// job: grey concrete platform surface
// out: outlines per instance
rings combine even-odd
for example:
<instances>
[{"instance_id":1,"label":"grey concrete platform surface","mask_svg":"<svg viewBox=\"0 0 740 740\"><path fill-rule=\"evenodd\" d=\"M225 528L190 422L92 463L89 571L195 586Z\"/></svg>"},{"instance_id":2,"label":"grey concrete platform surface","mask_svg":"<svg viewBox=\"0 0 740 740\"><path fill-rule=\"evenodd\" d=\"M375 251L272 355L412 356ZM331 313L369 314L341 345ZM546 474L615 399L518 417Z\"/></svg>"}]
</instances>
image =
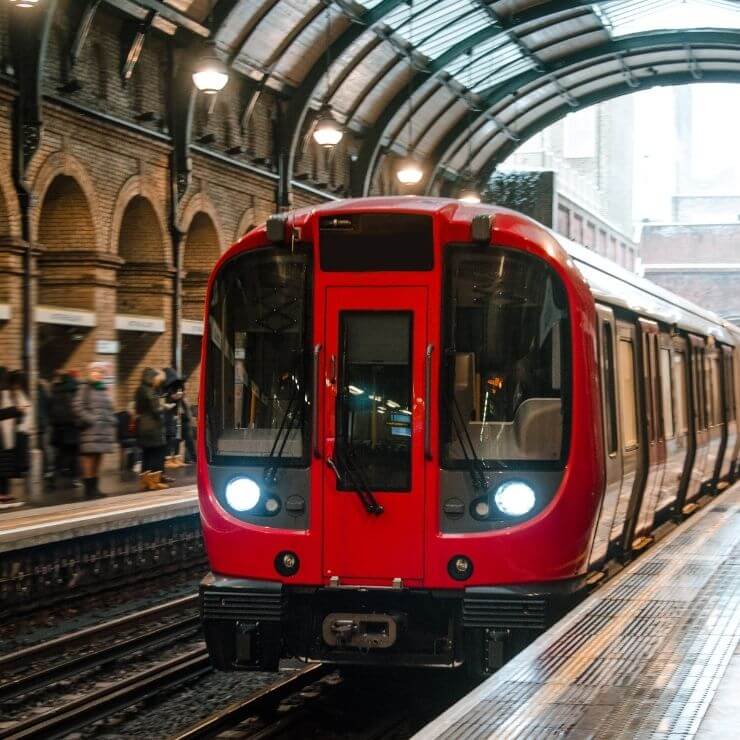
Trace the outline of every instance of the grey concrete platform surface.
<instances>
[{"instance_id":1,"label":"grey concrete platform surface","mask_svg":"<svg viewBox=\"0 0 740 740\"><path fill-rule=\"evenodd\" d=\"M414 740L493 738L692 738L740 738L740 483L699 512L591 596L485 682L417 734Z\"/></svg>"},{"instance_id":2,"label":"grey concrete platform surface","mask_svg":"<svg viewBox=\"0 0 740 740\"><path fill-rule=\"evenodd\" d=\"M198 513L197 489L193 484L161 491L111 496L100 499L3 513L0 519L0 553L135 526Z\"/></svg>"}]
</instances>

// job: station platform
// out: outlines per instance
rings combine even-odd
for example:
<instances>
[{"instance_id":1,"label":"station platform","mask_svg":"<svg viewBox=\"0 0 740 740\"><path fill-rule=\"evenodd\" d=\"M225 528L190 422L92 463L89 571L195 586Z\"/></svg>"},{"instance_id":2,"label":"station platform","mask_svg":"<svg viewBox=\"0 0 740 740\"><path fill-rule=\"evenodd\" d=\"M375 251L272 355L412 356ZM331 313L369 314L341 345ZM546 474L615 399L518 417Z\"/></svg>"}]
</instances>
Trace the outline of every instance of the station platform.
<instances>
[{"instance_id":1,"label":"station platform","mask_svg":"<svg viewBox=\"0 0 740 740\"><path fill-rule=\"evenodd\" d=\"M130 528L198 513L197 487L191 484L156 492L132 493L98 499L6 512L0 518L0 553L48 544L118 530Z\"/></svg>"},{"instance_id":2,"label":"station platform","mask_svg":"<svg viewBox=\"0 0 740 740\"><path fill-rule=\"evenodd\" d=\"M740 730L740 483L706 506L588 598L485 682L414 736L415 740L493 738L652 738L656 740L695 737L705 739L738 737Z\"/></svg>"}]
</instances>

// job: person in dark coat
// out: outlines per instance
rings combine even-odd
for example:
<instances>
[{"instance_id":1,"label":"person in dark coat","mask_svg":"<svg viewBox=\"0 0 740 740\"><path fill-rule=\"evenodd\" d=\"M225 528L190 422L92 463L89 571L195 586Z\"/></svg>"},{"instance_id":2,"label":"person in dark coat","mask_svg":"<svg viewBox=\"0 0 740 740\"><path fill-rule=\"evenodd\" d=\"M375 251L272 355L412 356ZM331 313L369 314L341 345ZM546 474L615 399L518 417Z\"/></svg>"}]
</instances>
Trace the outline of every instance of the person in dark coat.
<instances>
[{"instance_id":1,"label":"person in dark coat","mask_svg":"<svg viewBox=\"0 0 740 740\"><path fill-rule=\"evenodd\" d=\"M97 498L102 496L98 486L99 469L102 455L113 450L116 439L116 419L110 395L103 382L107 367L105 363L94 362L89 365L87 382L82 385L75 396L73 405L80 430L80 462L86 498Z\"/></svg>"},{"instance_id":2,"label":"person in dark coat","mask_svg":"<svg viewBox=\"0 0 740 740\"><path fill-rule=\"evenodd\" d=\"M78 473L79 436L79 429L74 408L74 399L78 391L78 384L77 379L72 373L66 372L59 375L52 385L51 390L51 398L49 406L49 419L52 430L51 443L55 450L55 461L54 468L58 478L68 477L76 480Z\"/></svg>"},{"instance_id":3,"label":"person in dark coat","mask_svg":"<svg viewBox=\"0 0 740 740\"><path fill-rule=\"evenodd\" d=\"M162 401L158 391L164 379L164 374L152 368L147 368L143 371L141 383L136 393L135 400L137 419L137 439L142 452L142 471L140 479L142 490L156 490L167 487L162 481L166 451L166 441L164 411Z\"/></svg>"},{"instance_id":4,"label":"person in dark coat","mask_svg":"<svg viewBox=\"0 0 740 740\"><path fill-rule=\"evenodd\" d=\"M166 435L167 455L165 462L165 467L173 468L181 467L185 464L178 458L180 445L184 430L184 416L187 406L184 395L184 382L182 377L171 367L164 370L165 377L162 385L164 404L165 431Z\"/></svg>"},{"instance_id":5,"label":"person in dark coat","mask_svg":"<svg viewBox=\"0 0 740 740\"><path fill-rule=\"evenodd\" d=\"M25 415L24 411L16 402L15 395L10 385L9 373L5 367L0 367L0 501L10 501L9 490L9 480L16 476L18 467L16 449L16 439L17 429Z\"/></svg>"}]
</instances>

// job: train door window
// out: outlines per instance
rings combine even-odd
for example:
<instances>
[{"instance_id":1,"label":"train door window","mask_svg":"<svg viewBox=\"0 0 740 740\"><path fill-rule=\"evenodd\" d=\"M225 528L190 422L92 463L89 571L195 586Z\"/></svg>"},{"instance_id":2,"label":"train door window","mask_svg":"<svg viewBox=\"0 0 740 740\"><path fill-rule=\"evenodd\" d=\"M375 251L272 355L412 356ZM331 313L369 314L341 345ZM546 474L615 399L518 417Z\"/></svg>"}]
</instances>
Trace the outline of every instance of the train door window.
<instances>
[{"instance_id":1,"label":"train door window","mask_svg":"<svg viewBox=\"0 0 740 740\"><path fill-rule=\"evenodd\" d=\"M675 432L679 435L685 434L688 430L687 398L686 389L686 362L685 353L680 351L674 351L672 361L672 377L674 412L674 424Z\"/></svg>"},{"instance_id":2,"label":"train door window","mask_svg":"<svg viewBox=\"0 0 740 740\"><path fill-rule=\"evenodd\" d=\"M337 407L337 445L343 445L345 454L361 472L366 484L372 490L407 491L411 484L411 357L412 315L408 312L374 312L346 311L341 313L341 379ZM354 488L353 482L348 480L349 487ZM341 484L340 490L349 490Z\"/></svg>"},{"instance_id":3,"label":"train door window","mask_svg":"<svg viewBox=\"0 0 740 740\"><path fill-rule=\"evenodd\" d=\"M637 447L637 424L636 395L634 365L634 346L632 340L622 337L618 344L618 351L621 423L623 435L623 446L626 451Z\"/></svg>"},{"instance_id":4,"label":"train door window","mask_svg":"<svg viewBox=\"0 0 740 740\"><path fill-rule=\"evenodd\" d=\"M660 371L661 395L662 414L663 418L664 426L665 439L672 439L674 436L675 423L674 422L674 411L671 384L671 366L670 351L665 348L661 348L659 365Z\"/></svg>"},{"instance_id":5,"label":"train door window","mask_svg":"<svg viewBox=\"0 0 740 740\"><path fill-rule=\"evenodd\" d=\"M719 356L717 352L709 357L709 363L710 371L709 375L711 382L711 393L710 400L712 424L715 425L722 423L722 413L721 390L720 373Z\"/></svg>"},{"instance_id":6,"label":"train door window","mask_svg":"<svg viewBox=\"0 0 740 740\"><path fill-rule=\"evenodd\" d=\"M609 455L615 454L617 450L617 421L615 375L613 349L613 334L612 325L606 320L602 325L602 355L606 425L607 439L607 450Z\"/></svg>"},{"instance_id":7,"label":"train door window","mask_svg":"<svg viewBox=\"0 0 740 740\"><path fill-rule=\"evenodd\" d=\"M704 401L703 360L703 350L697 348L693 353L692 361L693 369L693 384L694 400L695 422L697 430L704 430L706 427L705 415L706 417L706 409Z\"/></svg>"}]
</instances>

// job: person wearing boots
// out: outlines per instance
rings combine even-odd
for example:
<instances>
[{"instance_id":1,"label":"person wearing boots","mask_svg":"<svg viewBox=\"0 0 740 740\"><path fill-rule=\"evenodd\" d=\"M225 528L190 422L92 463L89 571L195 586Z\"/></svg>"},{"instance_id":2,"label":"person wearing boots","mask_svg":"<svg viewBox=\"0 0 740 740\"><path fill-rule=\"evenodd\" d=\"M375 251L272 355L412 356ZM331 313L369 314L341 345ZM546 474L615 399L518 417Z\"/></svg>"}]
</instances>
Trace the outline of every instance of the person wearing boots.
<instances>
[{"instance_id":1,"label":"person wearing boots","mask_svg":"<svg viewBox=\"0 0 740 740\"><path fill-rule=\"evenodd\" d=\"M88 365L86 382L82 384L74 398L73 406L80 431L80 464L85 496L89 498L98 498L103 496L98 487L98 478L102 455L113 450L116 436L116 421L112 401L104 383L107 365L101 362L93 362Z\"/></svg>"},{"instance_id":2,"label":"person wearing boots","mask_svg":"<svg viewBox=\"0 0 740 740\"><path fill-rule=\"evenodd\" d=\"M165 468L170 469L184 467L184 462L179 458L180 434L182 429L181 422L184 394L184 381L173 368L169 367L164 370L165 377L162 385L167 453L165 460ZM165 483L169 481L165 477Z\"/></svg>"},{"instance_id":3,"label":"person wearing boots","mask_svg":"<svg viewBox=\"0 0 740 740\"><path fill-rule=\"evenodd\" d=\"M135 400L137 419L137 439L142 452L142 464L140 482L142 490L158 490L168 487L162 480L166 450L165 426L162 403L158 390L164 379L164 374L152 368L147 368L143 371L141 384L137 390Z\"/></svg>"}]
</instances>

